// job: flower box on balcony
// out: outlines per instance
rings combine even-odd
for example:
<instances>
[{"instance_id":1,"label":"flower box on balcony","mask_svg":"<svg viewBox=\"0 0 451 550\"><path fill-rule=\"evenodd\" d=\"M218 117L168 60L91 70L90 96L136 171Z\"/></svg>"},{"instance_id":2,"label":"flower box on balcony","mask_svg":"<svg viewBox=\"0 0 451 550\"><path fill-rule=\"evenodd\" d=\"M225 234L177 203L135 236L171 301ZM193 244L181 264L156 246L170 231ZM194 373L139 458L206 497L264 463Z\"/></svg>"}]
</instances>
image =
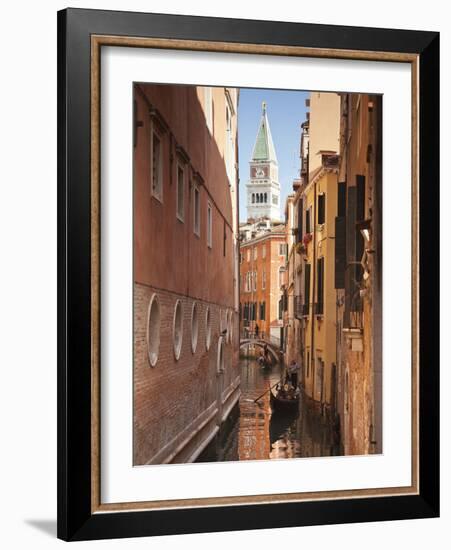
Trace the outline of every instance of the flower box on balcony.
<instances>
[{"instance_id":1,"label":"flower box on balcony","mask_svg":"<svg viewBox=\"0 0 451 550\"><path fill-rule=\"evenodd\" d=\"M300 254L304 254L307 252L307 248L306 247L303 243L300 242L296 244L296 252Z\"/></svg>"},{"instance_id":2,"label":"flower box on balcony","mask_svg":"<svg viewBox=\"0 0 451 550\"><path fill-rule=\"evenodd\" d=\"M303 244L306 246L311 242L312 238L312 233L306 233L303 238Z\"/></svg>"}]
</instances>

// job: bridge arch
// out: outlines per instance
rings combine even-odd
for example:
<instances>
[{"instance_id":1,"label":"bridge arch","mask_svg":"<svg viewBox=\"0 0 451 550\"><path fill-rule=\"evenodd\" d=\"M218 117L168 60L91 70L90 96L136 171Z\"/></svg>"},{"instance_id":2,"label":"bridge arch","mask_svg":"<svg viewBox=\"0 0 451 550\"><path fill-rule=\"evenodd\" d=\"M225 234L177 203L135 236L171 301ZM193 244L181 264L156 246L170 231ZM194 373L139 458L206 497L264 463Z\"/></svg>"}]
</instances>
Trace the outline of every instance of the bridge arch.
<instances>
[{"instance_id":1,"label":"bridge arch","mask_svg":"<svg viewBox=\"0 0 451 550\"><path fill-rule=\"evenodd\" d=\"M278 348L269 343L264 340L258 339L250 339L249 338L240 340L240 349L245 346L252 345L257 346L263 349L266 345L268 350L268 351L276 362L280 362L280 358L278 354Z\"/></svg>"}]
</instances>

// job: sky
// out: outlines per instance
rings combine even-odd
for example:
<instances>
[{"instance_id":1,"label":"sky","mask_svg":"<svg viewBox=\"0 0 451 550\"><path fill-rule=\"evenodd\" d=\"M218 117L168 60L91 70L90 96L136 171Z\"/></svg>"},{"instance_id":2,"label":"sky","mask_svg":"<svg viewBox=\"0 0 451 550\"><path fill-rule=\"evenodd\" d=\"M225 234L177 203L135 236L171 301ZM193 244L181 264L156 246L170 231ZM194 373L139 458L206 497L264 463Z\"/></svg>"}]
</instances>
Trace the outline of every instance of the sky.
<instances>
[{"instance_id":1,"label":"sky","mask_svg":"<svg viewBox=\"0 0 451 550\"><path fill-rule=\"evenodd\" d=\"M285 198L292 192L292 181L299 176L300 161L299 156L299 151L301 131L300 124L304 122L306 113L305 100L309 96L309 92L240 88L238 116L240 197L240 221L246 221L247 217L246 200L246 184L249 178L249 165L260 121L262 110L262 101L266 102L268 119L279 165L279 179L281 186L280 219L284 219Z\"/></svg>"}]
</instances>

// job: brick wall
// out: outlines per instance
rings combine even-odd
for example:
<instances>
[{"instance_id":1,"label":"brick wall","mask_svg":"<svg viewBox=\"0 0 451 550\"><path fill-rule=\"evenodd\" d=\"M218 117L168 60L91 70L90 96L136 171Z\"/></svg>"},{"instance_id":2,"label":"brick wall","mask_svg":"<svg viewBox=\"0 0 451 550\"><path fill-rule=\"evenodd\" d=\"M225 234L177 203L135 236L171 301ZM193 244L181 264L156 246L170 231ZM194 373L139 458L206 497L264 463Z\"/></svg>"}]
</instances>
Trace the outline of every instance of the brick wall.
<instances>
[{"instance_id":1,"label":"brick wall","mask_svg":"<svg viewBox=\"0 0 451 550\"><path fill-rule=\"evenodd\" d=\"M150 463L160 453L158 462L164 462L182 442L186 436L192 435L204 419L202 415L209 407L217 411L219 383L224 395L238 376L238 317L236 313L232 314L233 322L232 341L224 343L224 374L217 376L217 363L218 341L220 334L220 311L225 319L226 310L230 315L231 309L212 303L197 301L199 324L197 347L194 354L191 347L191 317L194 300L190 297L136 283L134 290L134 465ZM147 320L149 303L155 293L158 299L160 308L160 344L157 362L154 367L150 366L147 347ZM173 348L173 320L176 301L181 300L183 312L183 336L180 357L176 360ZM206 349L206 308L210 306L211 324L211 349Z\"/></svg>"}]
</instances>

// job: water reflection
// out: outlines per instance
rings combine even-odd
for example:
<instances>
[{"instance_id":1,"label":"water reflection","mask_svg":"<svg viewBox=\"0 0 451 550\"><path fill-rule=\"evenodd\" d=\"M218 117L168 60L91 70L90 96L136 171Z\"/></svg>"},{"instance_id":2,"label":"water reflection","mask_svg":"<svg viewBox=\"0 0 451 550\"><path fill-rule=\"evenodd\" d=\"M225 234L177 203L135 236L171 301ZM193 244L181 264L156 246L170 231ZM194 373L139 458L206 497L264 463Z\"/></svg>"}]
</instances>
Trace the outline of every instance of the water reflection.
<instances>
[{"instance_id":1,"label":"water reflection","mask_svg":"<svg viewBox=\"0 0 451 550\"><path fill-rule=\"evenodd\" d=\"M301 396L299 411L271 411L269 389L280 380L282 368L278 363L265 369L258 364L254 356L249 355L240 359L241 371L241 396L237 415L228 419L226 429L222 429L221 438L200 457L198 461L225 461L296 458L337 455L341 453L339 443L330 426L318 411L314 411Z\"/></svg>"}]
</instances>

